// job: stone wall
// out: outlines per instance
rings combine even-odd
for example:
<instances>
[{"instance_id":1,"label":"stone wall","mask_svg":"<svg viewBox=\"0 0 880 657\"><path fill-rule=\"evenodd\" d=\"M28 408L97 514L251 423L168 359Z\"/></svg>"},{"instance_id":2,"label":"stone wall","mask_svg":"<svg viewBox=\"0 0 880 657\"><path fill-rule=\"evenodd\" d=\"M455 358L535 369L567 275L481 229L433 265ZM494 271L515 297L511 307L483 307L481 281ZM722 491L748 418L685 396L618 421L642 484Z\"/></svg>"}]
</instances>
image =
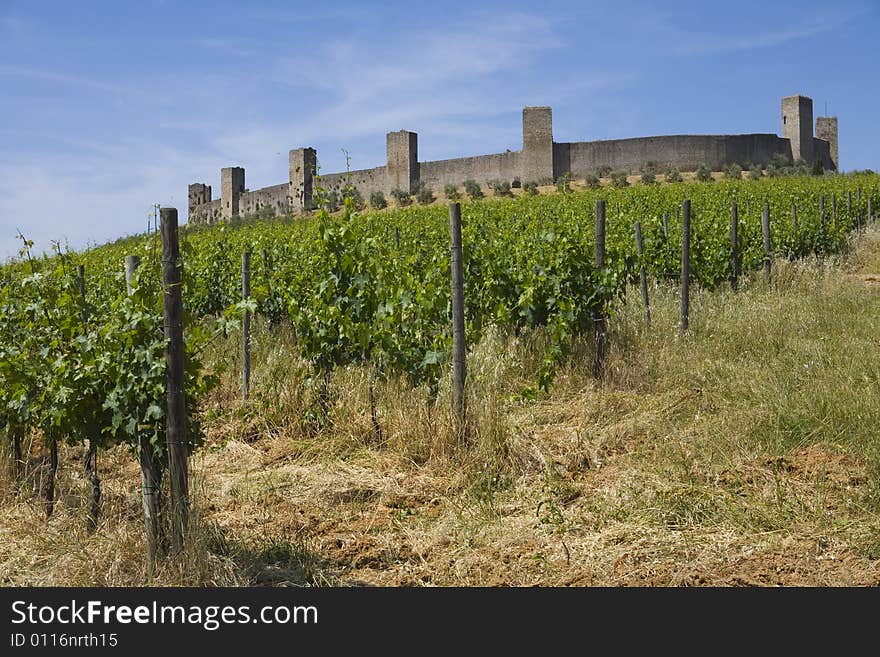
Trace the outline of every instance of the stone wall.
<instances>
[{"instance_id":1,"label":"stone wall","mask_svg":"<svg viewBox=\"0 0 880 657\"><path fill-rule=\"evenodd\" d=\"M453 184L460 186L465 180L472 179L482 184L487 184L494 180L504 180L511 181L516 177L521 177L521 153L517 151L509 151L504 153L480 156L458 158L445 160L420 162L419 166L421 181L428 187L436 191L442 191L442 187L447 184Z\"/></svg>"},{"instance_id":2,"label":"stone wall","mask_svg":"<svg viewBox=\"0 0 880 657\"><path fill-rule=\"evenodd\" d=\"M272 208L275 214L284 214L288 213L290 204L288 195L289 187L288 183L280 184L248 192L243 192L239 197L239 214L244 215L256 213L267 208Z\"/></svg>"},{"instance_id":3,"label":"stone wall","mask_svg":"<svg viewBox=\"0 0 880 657\"><path fill-rule=\"evenodd\" d=\"M386 166L340 173L321 174L318 183L325 191L341 194L346 184L353 186L367 199L372 192L378 191L387 192Z\"/></svg>"},{"instance_id":4,"label":"stone wall","mask_svg":"<svg viewBox=\"0 0 880 657\"><path fill-rule=\"evenodd\" d=\"M774 154L781 153L790 157L790 142L772 134L751 134L746 135L677 135L588 142L564 143L554 144L554 165L558 171L569 172L576 177L581 177L593 172L601 165L609 166L614 170L638 172L646 162L653 162L662 170L673 166L684 171L695 170L704 163L714 170L719 170L730 163L747 164L763 164L769 161Z\"/></svg>"}]
</instances>

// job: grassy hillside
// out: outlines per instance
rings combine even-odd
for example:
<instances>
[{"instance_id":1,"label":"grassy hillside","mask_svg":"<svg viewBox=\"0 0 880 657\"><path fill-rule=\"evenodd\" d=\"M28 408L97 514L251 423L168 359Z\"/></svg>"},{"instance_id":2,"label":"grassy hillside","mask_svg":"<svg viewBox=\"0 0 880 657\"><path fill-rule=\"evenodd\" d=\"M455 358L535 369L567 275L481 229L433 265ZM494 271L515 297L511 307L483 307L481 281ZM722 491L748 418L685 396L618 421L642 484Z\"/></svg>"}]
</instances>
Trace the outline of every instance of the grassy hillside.
<instances>
[{"instance_id":1,"label":"grassy hillside","mask_svg":"<svg viewBox=\"0 0 880 657\"><path fill-rule=\"evenodd\" d=\"M204 405L202 419L209 445L193 459L196 522L186 557L166 562L153 584L619 585L624 584L817 585L880 584L880 347L880 234L873 229L856 241L850 254L823 263L778 261L772 289L753 277L735 295L725 288L693 291L690 335L677 338L678 300L673 286L652 282L653 325L645 330L634 288L612 321L612 350L604 384L590 378L591 348L577 339L550 392L534 402L523 401L518 393L535 379L544 350L541 330L511 334L489 331L469 356L469 403L478 439L469 446L455 444L445 383L436 404L428 404L428 391L400 380L376 381L368 365L336 369L329 384L333 425L308 421L317 387L307 364L296 354L289 331L257 323L252 400L240 402L235 338L216 346L206 361L225 365L221 383ZM4 482L0 516L0 581L5 584L117 585L145 583L138 466L121 447L102 455L99 466L104 488L104 519L95 535L85 531L85 489L78 448L63 450L58 486L61 504L47 525L39 501L26 490L16 497ZM371 383L382 434L376 435L369 413Z\"/></svg>"}]
</instances>

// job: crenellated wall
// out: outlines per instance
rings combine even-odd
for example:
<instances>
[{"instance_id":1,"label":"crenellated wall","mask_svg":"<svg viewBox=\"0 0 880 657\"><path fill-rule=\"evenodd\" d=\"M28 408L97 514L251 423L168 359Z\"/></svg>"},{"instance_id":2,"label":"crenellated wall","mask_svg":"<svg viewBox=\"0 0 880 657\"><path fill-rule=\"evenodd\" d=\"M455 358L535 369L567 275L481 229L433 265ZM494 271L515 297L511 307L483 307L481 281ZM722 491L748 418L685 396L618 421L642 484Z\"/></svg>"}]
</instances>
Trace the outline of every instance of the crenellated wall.
<instances>
[{"instance_id":1,"label":"crenellated wall","mask_svg":"<svg viewBox=\"0 0 880 657\"><path fill-rule=\"evenodd\" d=\"M630 173L638 172L649 161L662 169L674 167L684 171L695 170L703 164L717 171L732 163L742 165L765 164L779 154L788 159L820 160L826 169L838 169L837 117L817 117L815 137L813 131L812 99L798 95L782 98L782 137L772 134L711 135L676 135L565 143L554 142L552 132L552 109L548 107L525 107L522 114L522 150L435 161L418 162L418 134L405 130L386 133L386 165L348 172L317 175L317 154L311 147L290 150L288 182L252 191L245 191L245 171L241 166L221 169L221 199L211 199L211 185L196 182L189 186L189 221L202 222L270 210L278 215L313 210L318 187L340 195L347 184L356 188L365 200L375 191L388 195L397 188L412 193L420 184L438 192L447 184L461 185L468 179L484 185L497 181L546 182L567 174L576 177L586 176L601 166Z\"/></svg>"}]
</instances>

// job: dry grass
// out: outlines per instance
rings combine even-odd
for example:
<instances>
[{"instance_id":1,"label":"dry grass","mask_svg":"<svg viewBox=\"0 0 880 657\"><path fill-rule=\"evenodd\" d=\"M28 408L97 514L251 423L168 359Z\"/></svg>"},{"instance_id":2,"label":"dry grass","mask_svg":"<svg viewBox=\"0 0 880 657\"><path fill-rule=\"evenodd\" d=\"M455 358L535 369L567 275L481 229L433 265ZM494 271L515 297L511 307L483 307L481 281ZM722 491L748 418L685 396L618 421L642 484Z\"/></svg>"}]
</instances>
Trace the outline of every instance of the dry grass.
<instances>
[{"instance_id":1,"label":"dry grass","mask_svg":"<svg viewBox=\"0 0 880 657\"><path fill-rule=\"evenodd\" d=\"M87 534L82 506L86 488L74 451L63 452L59 486L62 502L50 522L43 521L40 504L27 490L15 496L6 481L0 513L0 582L19 585L264 585L880 585L880 387L880 288L871 282L880 275L880 235L871 231L845 260L818 268L815 263L777 263L774 286L768 290L755 278L738 293L694 291L690 335L676 337L678 304L673 288L652 287L653 327L646 331L634 293L613 322L613 347L603 385L589 377L590 347L579 343L551 393L535 402L523 402L517 393L534 381L541 336L491 335L473 349L468 363L473 444L456 445L445 388L433 405L426 390L410 388L404 381L377 382L366 367L337 372L330 383L332 423L322 423L314 408L318 387L292 349L292 337L282 329L258 328L252 401L239 402L235 344L219 345L213 359L230 363L222 385L203 408L209 443L192 462L196 511L188 555L168 562L150 583L146 580L137 465L124 451L103 455L104 516L97 534ZM368 398L374 382L381 436L372 428Z\"/></svg>"}]
</instances>

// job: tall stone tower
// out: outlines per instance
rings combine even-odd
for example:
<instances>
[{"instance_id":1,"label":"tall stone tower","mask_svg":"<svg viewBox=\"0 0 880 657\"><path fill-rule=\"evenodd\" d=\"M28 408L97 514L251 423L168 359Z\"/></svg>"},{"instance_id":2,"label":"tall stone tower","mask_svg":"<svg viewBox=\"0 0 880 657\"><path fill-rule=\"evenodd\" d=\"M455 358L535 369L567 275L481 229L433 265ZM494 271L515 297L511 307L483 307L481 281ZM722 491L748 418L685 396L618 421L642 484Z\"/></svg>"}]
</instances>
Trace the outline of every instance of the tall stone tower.
<instances>
[{"instance_id":1,"label":"tall stone tower","mask_svg":"<svg viewBox=\"0 0 880 657\"><path fill-rule=\"evenodd\" d=\"M301 212L314 209L313 188L313 177L317 170L317 158L315 148L305 148L293 149L289 151L289 181L288 200L292 212Z\"/></svg>"},{"instance_id":2,"label":"tall stone tower","mask_svg":"<svg viewBox=\"0 0 880 657\"><path fill-rule=\"evenodd\" d=\"M523 107L523 128L522 173L523 181L539 181L547 178L554 179L552 121L552 109L546 106L541 107Z\"/></svg>"},{"instance_id":3,"label":"tall stone tower","mask_svg":"<svg viewBox=\"0 0 880 657\"><path fill-rule=\"evenodd\" d=\"M808 97L799 95L782 97L782 136L790 140L792 152L792 156L794 160L802 159L811 165L814 159L813 138L813 116L812 99Z\"/></svg>"},{"instance_id":4,"label":"tall stone tower","mask_svg":"<svg viewBox=\"0 0 880 657\"><path fill-rule=\"evenodd\" d=\"M838 118L836 117L817 117L816 122L816 137L829 142L830 148L830 155L833 166L835 170L839 171L838 146Z\"/></svg>"},{"instance_id":5,"label":"tall stone tower","mask_svg":"<svg viewBox=\"0 0 880 657\"><path fill-rule=\"evenodd\" d=\"M245 169L242 167L227 167L221 169L221 216L225 219L230 219L239 214L239 203L240 197L245 188Z\"/></svg>"},{"instance_id":6,"label":"tall stone tower","mask_svg":"<svg viewBox=\"0 0 880 657\"><path fill-rule=\"evenodd\" d=\"M395 189L400 189L408 193L412 192L420 180L420 175L418 159L418 135L414 132L402 130L386 133L386 172L387 178L386 185L389 192Z\"/></svg>"}]
</instances>

